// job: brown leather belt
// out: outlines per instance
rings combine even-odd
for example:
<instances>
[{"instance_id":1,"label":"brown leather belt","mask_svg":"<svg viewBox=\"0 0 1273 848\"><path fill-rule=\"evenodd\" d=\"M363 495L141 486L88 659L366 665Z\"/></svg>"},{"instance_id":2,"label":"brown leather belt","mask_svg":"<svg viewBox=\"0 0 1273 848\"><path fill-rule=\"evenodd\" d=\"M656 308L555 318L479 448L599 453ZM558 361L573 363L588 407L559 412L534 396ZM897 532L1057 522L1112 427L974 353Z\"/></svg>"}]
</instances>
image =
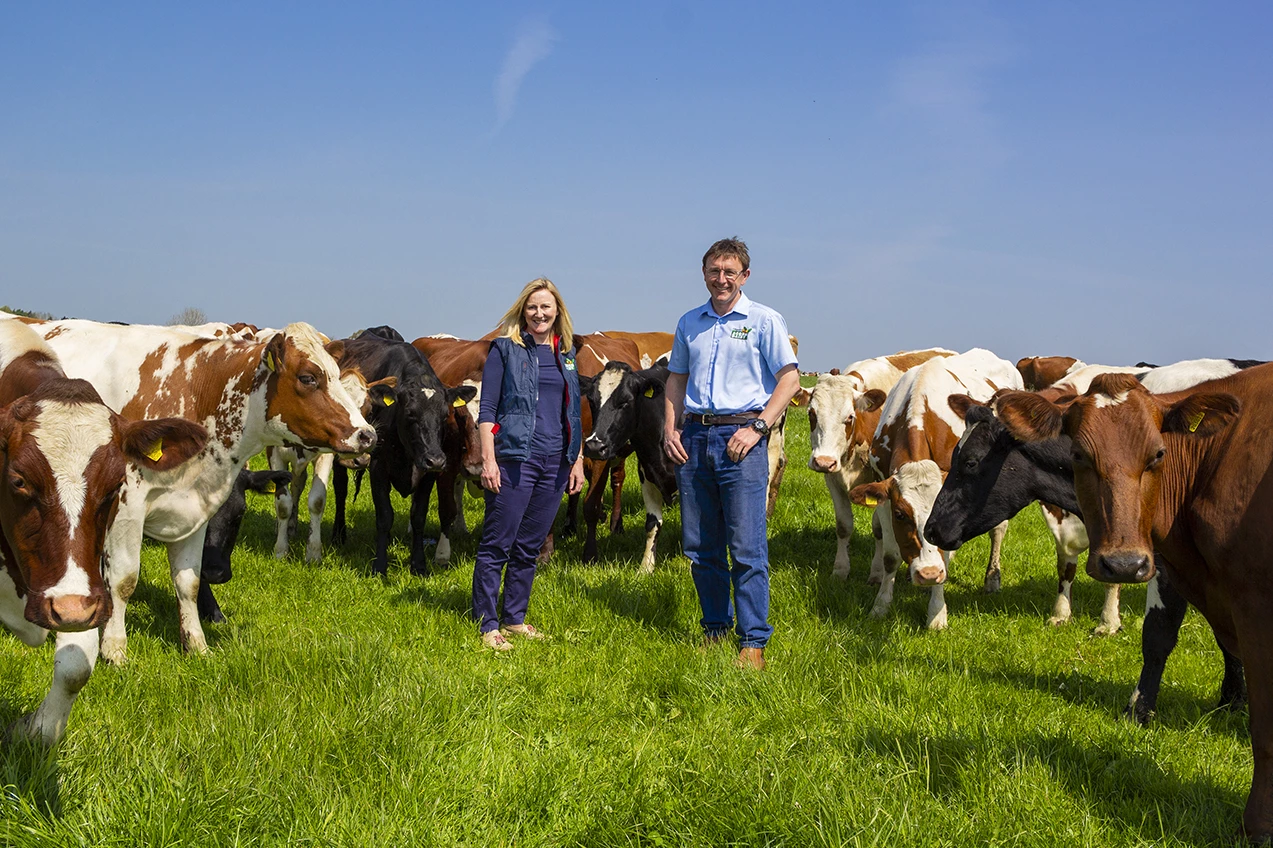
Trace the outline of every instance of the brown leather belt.
<instances>
[{"instance_id":1,"label":"brown leather belt","mask_svg":"<svg viewBox=\"0 0 1273 848\"><path fill-rule=\"evenodd\" d=\"M741 413L719 415L708 413L701 414L697 413L686 413L684 419L707 426L720 425L741 425L760 417L760 411L750 411Z\"/></svg>"}]
</instances>

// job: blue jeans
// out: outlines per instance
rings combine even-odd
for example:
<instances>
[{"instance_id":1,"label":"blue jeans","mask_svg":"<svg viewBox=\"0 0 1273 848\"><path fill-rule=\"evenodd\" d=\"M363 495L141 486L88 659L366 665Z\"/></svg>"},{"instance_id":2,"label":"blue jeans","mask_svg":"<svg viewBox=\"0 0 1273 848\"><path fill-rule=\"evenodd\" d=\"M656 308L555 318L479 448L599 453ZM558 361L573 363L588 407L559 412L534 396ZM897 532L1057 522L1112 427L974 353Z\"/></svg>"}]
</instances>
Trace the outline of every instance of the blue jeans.
<instances>
[{"instance_id":1,"label":"blue jeans","mask_svg":"<svg viewBox=\"0 0 1273 848\"><path fill-rule=\"evenodd\" d=\"M768 622L769 588L766 507L768 483L767 437L762 439L739 463L728 459L725 447L739 425L706 426L689 421L682 432L681 439L689 460L677 469L684 551L689 560L702 611L701 627L708 636L722 635L734 627L742 647L765 647L773 631Z\"/></svg>"}]
</instances>

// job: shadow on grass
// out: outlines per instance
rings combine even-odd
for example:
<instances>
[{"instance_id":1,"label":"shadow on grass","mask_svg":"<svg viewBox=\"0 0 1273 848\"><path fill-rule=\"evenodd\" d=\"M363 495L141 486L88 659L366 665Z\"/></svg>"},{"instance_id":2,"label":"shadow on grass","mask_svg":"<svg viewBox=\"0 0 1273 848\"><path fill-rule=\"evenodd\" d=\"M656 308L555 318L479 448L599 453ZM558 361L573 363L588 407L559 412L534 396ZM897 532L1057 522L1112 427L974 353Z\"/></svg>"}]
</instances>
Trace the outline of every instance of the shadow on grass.
<instances>
[{"instance_id":1,"label":"shadow on grass","mask_svg":"<svg viewBox=\"0 0 1273 848\"><path fill-rule=\"evenodd\" d=\"M681 635L683 629L678 623L678 596L674 587L665 581L615 574L602 576L595 585L583 576L566 572L559 576L559 583L565 590L583 596L617 616L635 621L665 633Z\"/></svg>"},{"instance_id":2,"label":"shadow on grass","mask_svg":"<svg viewBox=\"0 0 1273 848\"><path fill-rule=\"evenodd\" d=\"M41 743L24 738L16 738L6 734L0 747L0 805L6 818L13 818L17 807L25 807L34 814L48 818L60 818L63 812L60 791L60 773L56 748L47 748ZM0 702L0 717L7 728L20 716L8 702Z\"/></svg>"},{"instance_id":3,"label":"shadow on grass","mask_svg":"<svg viewBox=\"0 0 1273 848\"><path fill-rule=\"evenodd\" d=\"M1184 780L1164 770L1150 757L1102 741L1076 740L1065 734L1033 733L1009 740L918 734L898 734L886 728L870 728L860 737L861 753L884 762L899 762L913 772L929 794L955 806L980 789L986 773L1010 774L1024 766L1040 766L1072 798L1080 801L1111 830L1133 833L1141 844L1157 844L1166 836L1169 841L1181 840L1188 844L1229 843L1238 827L1246 797L1205 779Z\"/></svg>"},{"instance_id":4,"label":"shadow on grass","mask_svg":"<svg viewBox=\"0 0 1273 848\"><path fill-rule=\"evenodd\" d=\"M395 604L422 606L456 613L466 617L472 613L472 591L449 582L442 585L433 585L433 581L425 581L404 588L393 600Z\"/></svg>"}]
</instances>

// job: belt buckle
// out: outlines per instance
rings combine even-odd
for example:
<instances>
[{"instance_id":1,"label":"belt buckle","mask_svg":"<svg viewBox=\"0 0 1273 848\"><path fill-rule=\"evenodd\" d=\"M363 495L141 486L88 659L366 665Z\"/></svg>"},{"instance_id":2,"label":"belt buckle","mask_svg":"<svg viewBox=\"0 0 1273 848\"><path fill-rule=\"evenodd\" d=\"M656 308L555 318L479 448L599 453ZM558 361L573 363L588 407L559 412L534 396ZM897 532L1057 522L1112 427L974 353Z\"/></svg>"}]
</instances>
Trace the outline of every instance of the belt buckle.
<instances>
[{"instance_id":1,"label":"belt buckle","mask_svg":"<svg viewBox=\"0 0 1273 848\"><path fill-rule=\"evenodd\" d=\"M702 413L701 415L702 425L709 426L713 425L714 421L717 416L711 413Z\"/></svg>"}]
</instances>

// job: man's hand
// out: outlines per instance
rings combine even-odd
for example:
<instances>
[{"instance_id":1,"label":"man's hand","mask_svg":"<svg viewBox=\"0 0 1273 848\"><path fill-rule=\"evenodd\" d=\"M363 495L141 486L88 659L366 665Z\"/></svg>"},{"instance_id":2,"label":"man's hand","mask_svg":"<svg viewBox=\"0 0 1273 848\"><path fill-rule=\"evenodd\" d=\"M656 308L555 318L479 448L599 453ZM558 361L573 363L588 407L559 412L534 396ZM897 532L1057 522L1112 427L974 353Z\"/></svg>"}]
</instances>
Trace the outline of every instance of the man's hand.
<instances>
[{"instance_id":1,"label":"man's hand","mask_svg":"<svg viewBox=\"0 0 1273 848\"><path fill-rule=\"evenodd\" d=\"M676 429L670 429L665 432L665 443L664 447L666 455L678 466L685 464L688 460L688 455L681 442L680 435L680 431Z\"/></svg>"},{"instance_id":2,"label":"man's hand","mask_svg":"<svg viewBox=\"0 0 1273 848\"><path fill-rule=\"evenodd\" d=\"M738 429L727 444L726 451L728 458L737 463L741 461L762 438L761 433L749 426L745 426Z\"/></svg>"}]
</instances>

